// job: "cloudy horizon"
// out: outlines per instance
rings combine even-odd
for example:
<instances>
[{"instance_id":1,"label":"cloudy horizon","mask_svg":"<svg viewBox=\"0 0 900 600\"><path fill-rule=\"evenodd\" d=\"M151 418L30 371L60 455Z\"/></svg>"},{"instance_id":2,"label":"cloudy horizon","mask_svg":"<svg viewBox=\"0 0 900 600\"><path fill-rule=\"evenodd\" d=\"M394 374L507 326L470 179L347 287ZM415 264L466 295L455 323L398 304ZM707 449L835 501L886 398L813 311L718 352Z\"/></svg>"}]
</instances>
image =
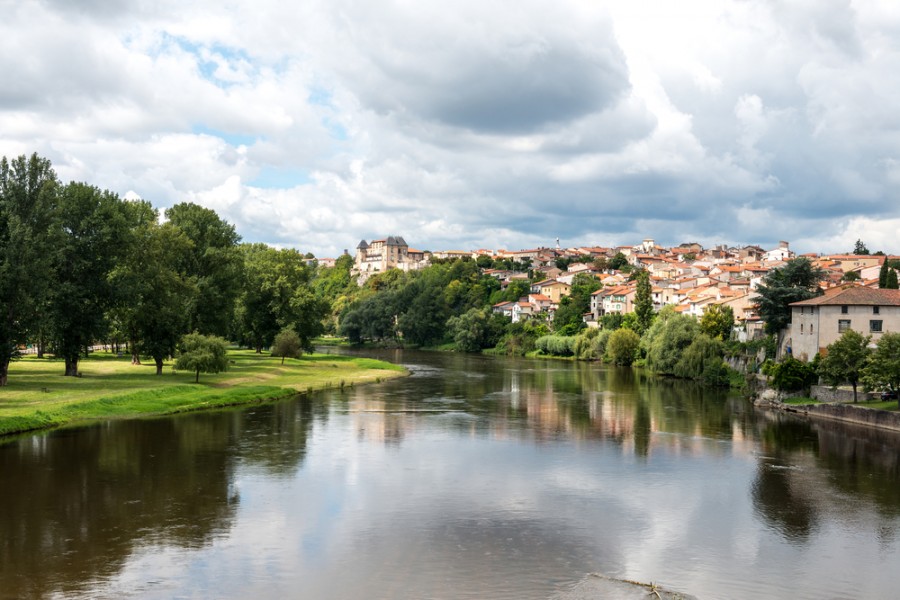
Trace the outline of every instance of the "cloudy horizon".
<instances>
[{"instance_id":1,"label":"cloudy horizon","mask_svg":"<svg viewBox=\"0 0 900 600\"><path fill-rule=\"evenodd\" d=\"M364 240L400 234L414 247L428 250L552 246L636 244L646 237L668 246L685 242L775 245L786 239L797 252L848 252L859 238L871 249L900 255L900 110L900 5L886 1L693 0L681 3L577 0L476 2L310 0L291 8L271 0L212 3L41 0L32 2L1 0L0 61L5 77L0 92L0 156L37 153L50 159L62 181L85 181L129 198L142 197L161 210L185 200L208 206L234 225L244 239L332 257Z\"/></svg>"}]
</instances>

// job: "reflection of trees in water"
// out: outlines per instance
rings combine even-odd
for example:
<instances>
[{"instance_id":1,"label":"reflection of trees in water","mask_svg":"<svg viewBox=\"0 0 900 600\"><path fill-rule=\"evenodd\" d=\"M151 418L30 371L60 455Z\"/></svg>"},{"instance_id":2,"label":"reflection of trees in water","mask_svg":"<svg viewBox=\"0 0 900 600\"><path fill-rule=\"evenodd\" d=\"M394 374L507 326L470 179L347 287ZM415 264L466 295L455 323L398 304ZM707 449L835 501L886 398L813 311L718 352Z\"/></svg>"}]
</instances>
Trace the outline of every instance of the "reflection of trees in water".
<instances>
[{"instance_id":1,"label":"reflection of trees in water","mask_svg":"<svg viewBox=\"0 0 900 600\"><path fill-rule=\"evenodd\" d=\"M651 420L649 408L644 402L638 401L635 405L634 428L634 438L635 454L641 457L647 457L649 452L651 428Z\"/></svg>"},{"instance_id":2,"label":"reflection of trees in water","mask_svg":"<svg viewBox=\"0 0 900 600\"><path fill-rule=\"evenodd\" d=\"M270 473L278 475L291 475L298 469L306 455L307 441L315 419L322 421L328 418L327 404L302 396L291 402L282 402L261 406L250 412L241 411L233 413L240 424L241 438L237 448L244 463L261 466Z\"/></svg>"},{"instance_id":3,"label":"reflection of trees in water","mask_svg":"<svg viewBox=\"0 0 900 600\"><path fill-rule=\"evenodd\" d=\"M131 554L143 545L166 544L190 548L202 547L231 526L239 499L231 485L238 456L278 473L294 469L303 457L312 414L309 402L285 402L256 408L252 414L237 411L205 413L170 419L110 422L83 429L66 430L19 440L0 449L0 585L1 597L34 597L81 592L98 581L116 574Z\"/></svg>"},{"instance_id":4,"label":"reflection of trees in water","mask_svg":"<svg viewBox=\"0 0 900 600\"><path fill-rule=\"evenodd\" d=\"M900 513L900 450L900 432L855 426L841 423L817 422L814 427L819 443L819 462L828 469L830 483L841 491L870 498L885 515L896 516Z\"/></svg>"},{"instance_id":5,"label":"reflection of trees in water","mask_svg":"<svg viewBox=\"0 0 900 600\"><path fill-rule=\"evenodd\" d=\"M758 513L790 541L805 541L816 527L821 515L828 513L830 519L851 521L856 527L863 526L858 517L873 508L878 514L878 523L873 524L882 540L891 540L896 535L894 522L900 513L900 460L896 450L900 445L900 433L825 421L810 421L788 415L763 413L765 418L759 420L762 451L753 488L753 501ZM856 499L852 504L845 500L849 497Z\"/></svg>"}]
</instances>

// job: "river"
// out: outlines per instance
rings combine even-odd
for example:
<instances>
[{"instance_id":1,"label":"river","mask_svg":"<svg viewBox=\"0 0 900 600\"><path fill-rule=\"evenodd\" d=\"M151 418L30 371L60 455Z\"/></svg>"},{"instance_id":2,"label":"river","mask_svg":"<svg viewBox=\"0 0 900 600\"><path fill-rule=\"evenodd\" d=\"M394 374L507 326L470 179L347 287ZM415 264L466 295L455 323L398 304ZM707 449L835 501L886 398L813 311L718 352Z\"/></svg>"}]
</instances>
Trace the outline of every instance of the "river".
<instances>
[{"instance_id":1,"label":"river","mask_svg":"<svg viewBox=\"0 0 900 600\"><path fill-rule=\"evenodd\" d=\"M754 598L896 598L900 591L900 435L830 423L816 423L754 409L743 399L696 385L593 364L385 350L374 355L408 366L412 376L375 385L328 391L277 403L167 418L107 422L0 441L0 598L85 598L546 599L592 572L660 584L708 600Z\"/></svg>"}]
</instances>

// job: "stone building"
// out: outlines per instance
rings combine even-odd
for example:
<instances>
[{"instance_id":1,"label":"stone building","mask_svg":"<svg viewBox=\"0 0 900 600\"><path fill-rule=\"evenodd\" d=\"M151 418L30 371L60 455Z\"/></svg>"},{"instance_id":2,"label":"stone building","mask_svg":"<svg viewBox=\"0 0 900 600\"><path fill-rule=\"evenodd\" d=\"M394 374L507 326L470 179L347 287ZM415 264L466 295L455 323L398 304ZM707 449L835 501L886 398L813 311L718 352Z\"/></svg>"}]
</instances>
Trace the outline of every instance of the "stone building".
<instances>
[{"instance_id":1,"label":"stone building","mask_svg":"<svg viewBox=\"0 0 900 600\"><path fill-rule=\"evenodd\" d=\"M428 260L424 252L410 248L402 236L389 236L385 239L373 240L370 244L363 240L358 244L356 254L353 274L358 275L358 281L361 285L372 275L396 268L405 271L417 270L427 266Z\"/></svg>"},{"instance_id":2,"label":"stone building","mask_svg":"<svg viewBox=\"0 0 900 600\"><path fill-rule=\"evenodd\" d=\"M792 318L785 341L785 347L791 346L791 354L802 360L811 360L817 352L824 354L826 347L838 339L846 329L853 329L866 336L871 335L873 345L883 333L900 331L900 290L858 287L828 289L825 295L791 304Z\"/></svg>"}]
</instances>

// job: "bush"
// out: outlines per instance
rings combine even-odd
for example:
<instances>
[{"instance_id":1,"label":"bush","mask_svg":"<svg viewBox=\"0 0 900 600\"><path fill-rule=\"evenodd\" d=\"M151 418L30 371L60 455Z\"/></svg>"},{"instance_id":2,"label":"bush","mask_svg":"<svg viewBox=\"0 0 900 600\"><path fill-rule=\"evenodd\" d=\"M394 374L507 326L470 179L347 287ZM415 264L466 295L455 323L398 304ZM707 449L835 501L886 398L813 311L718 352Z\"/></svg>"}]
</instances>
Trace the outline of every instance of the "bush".
<instances>
[{"instance_id":1,"label":"bush","mask_svg":"<svg viewBox=\"0 0 900 600\"><path fill-rule=\"evenodd\" d=\"M610 335L607 346L607 354L611 362L618 365L629 366L633 363L640 345L640 337L632 330L623 328L615 331Z\"/></svg>"},{"instance_id":2,"label":"bush","mask_svg":"<svg viewBox=\"0 0 900 600\"><path fill-rule=\"evenodd\" d=\"M814 366L791 357L788 357L783 361L774 365L769 370L771 374L773 387L782 391L794 391L803 390L816 383L818 377Z\"/></svg>"},{"instance_id":3,"label":"bush","mask_svg":"<svg viewBox=\"0 0 900 600\"><path fill-rule=\"evenodd\" d=\"M724 364L722 358L722 343L704 334L699 334L683 352L673 370L673 374L678 377L693 379L707 379L707 370L712 367L714 376L718 376L718 371Z\"/></svg>"},{"instance_id":4,"label":"bush","mask_svg":"<svg viewBox=\"0 0 900 600\"><path fill-rule=\"evenodd\" d=\"M572 356L574 353L574 349L576 338L572 336L550 335L539 337L535 342L535 348L545 354L555 356Z\"/></svg>"}]
</instances>

